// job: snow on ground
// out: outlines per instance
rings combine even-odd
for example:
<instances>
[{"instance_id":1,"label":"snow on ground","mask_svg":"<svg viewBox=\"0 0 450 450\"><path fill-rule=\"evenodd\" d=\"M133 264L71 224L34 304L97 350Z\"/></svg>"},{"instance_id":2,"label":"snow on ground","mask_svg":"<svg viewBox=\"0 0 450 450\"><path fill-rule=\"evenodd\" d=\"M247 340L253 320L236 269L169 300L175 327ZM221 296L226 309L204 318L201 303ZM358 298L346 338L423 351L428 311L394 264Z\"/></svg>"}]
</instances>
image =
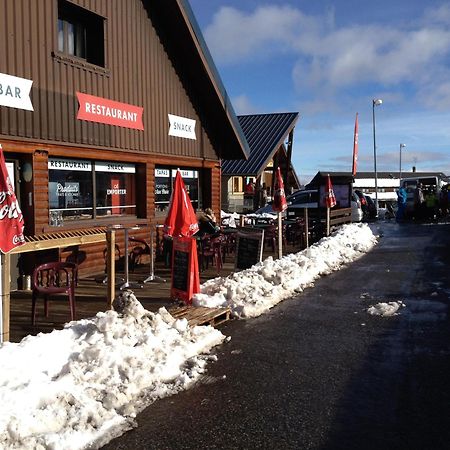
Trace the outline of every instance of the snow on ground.
<instances>
[{"instance_id":1,"label":"snow on ground","mask_svg":"<svg viewBox=\"0 0 450 450\"><path fill-rule=\"evenodd\" d=\"M120 295L114 311L100 312L93 318L71 322L62 330L27 337L20 343L4 343L0 348L0 449L72 449L97 448L132 427L136 413L157 399L187 388L205 372L207 361L216 358L209 353L213 347L223 342L225 337L220 331L208 326L190 328L185 319L176 320L162 307L157 314L145 310L131 291ZM227 277L210 280L202 286L202 293L196 296L196 304L229 304L237 317L252 317L260 314L282 300L312 284L320 276L340 268L372 248L376 239L367 225L353 224L341 227L338 232L303 251L274 261L272 257L249 269Z\"/></svg>"},{"instance_id":2,"label":"snow on ground","mask_svg":"<svg viewBox=\"0 0 450 450\"><path fill-rule=\"evenodd\" d=\"M194 295L193 304L200 306L207 306L211 307L226 306L230 307L233 315L240 318L256 317L265 312L281 301L311 286L316 279L333 271L338 270L344 265L358 258L371 249L376 244L376 238L366 223L344 225L329 237L322 238L319 242L298 253L284 256L280 259L269 258L246 270L234 273L226 277L219 277L208 281L201 286L201 293Z\"/></svg>"},{"instance_id":3,"label":"snow on ground","mask_svg":"<svg viewBox=\"0 0 450 450\"><path fill-rule=\"evenodd\" d=\"M402 307L406 306L401 300L396 302L381 302L368 308L367 311L370 315L379 315L383 317L393 316L398 314L398 310Z\"/></svg>"},{"instance_id":4,"label":"snow on ground","mask_svg":"<svg viewBox=\"0 0 450 450\"><path fill-rule=\"evenodd\" d=\"M159 398L173 394L189 386L205 369L209 350L223 341L226 336L210 326L189 328L186 319L176 320L163 308L156 314L146 311L131 292L123 295L126 304L121 315L115 311L100 312L93 318L70 323L62 330L27 337L19 344L5 343L0 350L0 449L83 449L94 442L94 449L132 427L133 419L138 411Z\"/></svg>"}]
</instances>

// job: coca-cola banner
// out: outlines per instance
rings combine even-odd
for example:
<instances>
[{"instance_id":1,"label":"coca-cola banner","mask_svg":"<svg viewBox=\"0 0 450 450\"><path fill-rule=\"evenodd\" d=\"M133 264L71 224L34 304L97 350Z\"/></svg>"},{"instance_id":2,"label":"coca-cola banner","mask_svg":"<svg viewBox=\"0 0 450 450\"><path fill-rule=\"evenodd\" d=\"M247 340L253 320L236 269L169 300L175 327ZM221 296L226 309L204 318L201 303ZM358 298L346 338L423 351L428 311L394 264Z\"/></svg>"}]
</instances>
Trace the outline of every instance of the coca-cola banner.
<instances>
[{"instance_id":1,"label":"coca-cola banner","mask_svg":"<svg viewBox=\"0 0 450 450\"><path fill-rule=\"evenodd\" d=\"M20 209L6 166L2 148L0 144L0 250L4 253L8 253L14 248L25 243L23 234L24 224L23 215Z\"/></svg>"}]
</instances>

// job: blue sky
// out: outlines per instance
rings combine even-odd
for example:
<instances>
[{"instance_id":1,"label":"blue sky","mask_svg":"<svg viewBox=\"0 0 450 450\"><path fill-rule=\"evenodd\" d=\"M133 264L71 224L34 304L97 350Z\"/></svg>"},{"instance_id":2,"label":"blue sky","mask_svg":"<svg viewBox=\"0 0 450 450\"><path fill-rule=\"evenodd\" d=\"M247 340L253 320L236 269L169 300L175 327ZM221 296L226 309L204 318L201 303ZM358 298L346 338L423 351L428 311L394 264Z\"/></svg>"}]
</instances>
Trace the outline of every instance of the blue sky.
<instances>
[{"instance_id":1,"label":"blue sky","mask_svg":"<svg viewBox=\"0 0 450 450\"><path fill-rule=\"evenodd\" d=\"M359 153L358 170L374 170L372 112L372 98L382 98L383 104L375 108L376 124L377 166L378 171L399 171L399 143L407 145L402 151L402 169L407 172L415 165L418 171L442 171L450 176L450 2L430 0L371 0L344 0L340 1L310 0L189 0L224 84L237 114L246 114L297 111L301 114L294 134L293 163L303 183L319 170L351 170L355 114L359 112Z\"/></svg>"}]
</instances>

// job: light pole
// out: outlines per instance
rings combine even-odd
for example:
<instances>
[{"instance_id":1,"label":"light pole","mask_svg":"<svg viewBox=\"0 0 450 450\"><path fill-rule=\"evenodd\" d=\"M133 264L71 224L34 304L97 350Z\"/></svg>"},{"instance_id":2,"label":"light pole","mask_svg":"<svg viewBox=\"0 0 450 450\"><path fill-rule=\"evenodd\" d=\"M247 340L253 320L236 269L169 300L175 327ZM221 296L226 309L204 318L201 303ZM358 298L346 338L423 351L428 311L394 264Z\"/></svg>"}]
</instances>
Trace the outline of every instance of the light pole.
<instances>
[{"instance_id":1,"label":"light pole","mask_svg":"<svg viewBox=\"0 0 450 450\"><path fill-rule=\"evenodd\" d=\"M402 143L400 143L400 152L399 169L399 179L400 187L401 187L402 169L402 148L406 147L406 145Z\"/></svg>"},{"instance_id":2,"label":"light pole","mask_svg":"<svg viewBox=\"0 0 450 450\"><path fill-rule=\"evenodd\" d=\"M378 194L377 173L377 167L376 146L376 141L375 120L375 106L378 106L382 104L382 100L380 99L373 99L373 136L374 158L374 168L375 190L375 203L377 215L378 217Z\"/></svg>"}]
</instances>

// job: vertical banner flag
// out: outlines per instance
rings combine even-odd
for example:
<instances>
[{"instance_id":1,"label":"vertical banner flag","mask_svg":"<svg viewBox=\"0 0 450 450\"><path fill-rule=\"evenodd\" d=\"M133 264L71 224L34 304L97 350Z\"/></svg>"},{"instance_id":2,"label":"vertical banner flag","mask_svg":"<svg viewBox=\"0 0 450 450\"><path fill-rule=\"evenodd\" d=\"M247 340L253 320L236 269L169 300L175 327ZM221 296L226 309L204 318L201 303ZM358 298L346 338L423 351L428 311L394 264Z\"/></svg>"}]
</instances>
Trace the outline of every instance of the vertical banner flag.
<instances>
[{"instance_id":1,"label":"vertical banner flag","mask_svg":"<svg viewBox=\"0 0 450 450\"><path fill-rule=\"evenodd\" d=\"M353 152L353 156L352 175L355 176L356 174L357 169L358 149L358 113L356 113L355 125L354 132Z\"/></svg>"},{"instance_id":2,"label":"vertical banner flag","mask_svg":"<svg viewBox=\"0 0 450 450\"><path fill-rule=\"evenodd\" d=\"M277 212L282 212L286 210L287 206L286 195L285 196L284 185L283 180L281 174L279 166L276 172L275 184L274 189L274 198L272 206L272 209Z\"/></svg>"},{"instance_id":3,"label":"vertical banner flag","mask_svg":"<svg viewBox=\"0 0 450 450\"><path fill-rule=\"evenodd\" d=\"M2 148L0 144L0 251L4 253L8 253L14 248L25 243L23 232L24 226L23 215L20 208L7 170Z\"/></svg>"},{"instance_id":4,"label":"vertical banner flag","mask_svg":"<svg viewBox=\"0 0 450 450\"><path fill-rule=\"evenodd\" d=\"M327 183L325 193L325 203L327 208L331 208L335 206L336 206L336 199L331 181L330 175L328 173L327 179Z\"/></svg>"}]
</instances>

